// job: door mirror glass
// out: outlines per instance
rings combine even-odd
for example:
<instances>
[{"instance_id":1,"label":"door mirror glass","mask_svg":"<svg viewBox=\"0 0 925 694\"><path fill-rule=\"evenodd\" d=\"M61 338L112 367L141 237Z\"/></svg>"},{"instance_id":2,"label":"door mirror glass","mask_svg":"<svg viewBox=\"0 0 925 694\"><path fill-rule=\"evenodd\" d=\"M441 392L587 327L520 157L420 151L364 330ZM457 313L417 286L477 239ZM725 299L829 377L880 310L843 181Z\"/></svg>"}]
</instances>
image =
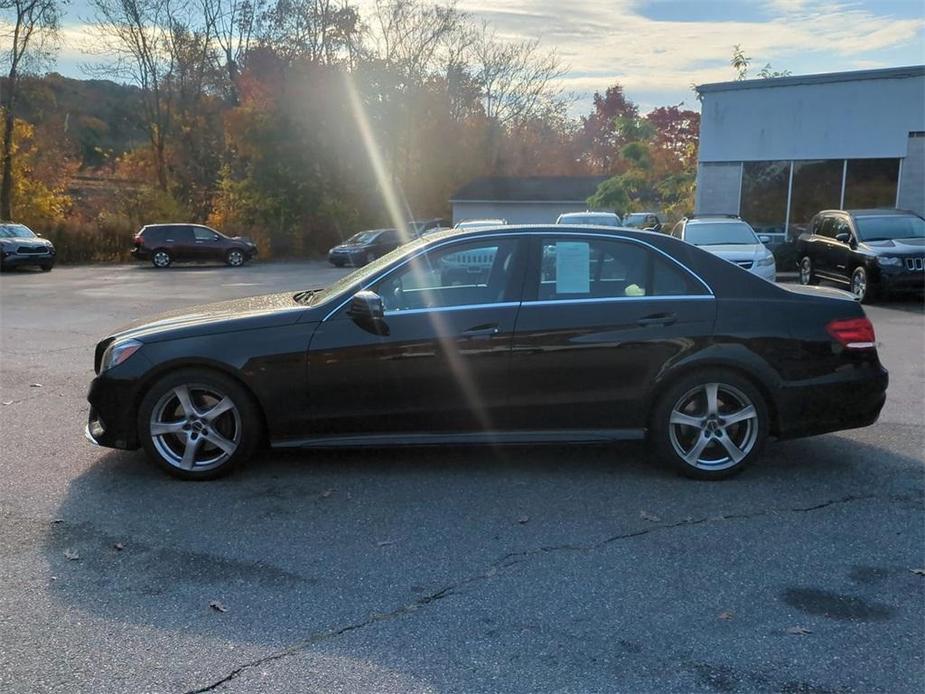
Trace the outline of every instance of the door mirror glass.
<instances>
[{"instance_id":1,"label":"door mirror glass","mask_svg":"<svg viewBox=\"0 0 925 694\"><path fill-rule=\"evenodd\" d=\"M761 243L766 245L767 244L771 242L771 240L770 236L766 235L759 235L758 238Z\"/></svg>"},{"instance_id":2,"label":"door mirror glass","mask_svg":"<svg viewBox=\"0 0 925 694\"><path fill-rule=\"evenodd\" d=\"M851 238L850 233L844 232L840 232L835 235L835 239L840 242L846 244L850 242Z\"/></svg>"}]
</instances>

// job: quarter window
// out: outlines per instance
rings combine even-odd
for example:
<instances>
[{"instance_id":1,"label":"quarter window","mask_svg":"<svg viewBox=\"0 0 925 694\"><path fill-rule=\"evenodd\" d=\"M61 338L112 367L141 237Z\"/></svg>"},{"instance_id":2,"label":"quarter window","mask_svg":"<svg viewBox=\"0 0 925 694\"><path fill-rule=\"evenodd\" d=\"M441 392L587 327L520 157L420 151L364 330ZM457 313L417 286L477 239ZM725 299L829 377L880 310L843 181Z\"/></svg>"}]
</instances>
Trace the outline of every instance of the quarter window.
<instances>
[{"instance_id":1,"label":"quarter window","mask_svg":"<svg viewBox=\"0 0 925 694\"><path fill-rule=\"evenodd\" d=\"M407 310L497 303L507 300L508 283L513 266L515 241L507 239L451 245L414 258L406 265L377 284L374 289L382 298L386 310L396 312Z\"/></svg>"}]
</instances>

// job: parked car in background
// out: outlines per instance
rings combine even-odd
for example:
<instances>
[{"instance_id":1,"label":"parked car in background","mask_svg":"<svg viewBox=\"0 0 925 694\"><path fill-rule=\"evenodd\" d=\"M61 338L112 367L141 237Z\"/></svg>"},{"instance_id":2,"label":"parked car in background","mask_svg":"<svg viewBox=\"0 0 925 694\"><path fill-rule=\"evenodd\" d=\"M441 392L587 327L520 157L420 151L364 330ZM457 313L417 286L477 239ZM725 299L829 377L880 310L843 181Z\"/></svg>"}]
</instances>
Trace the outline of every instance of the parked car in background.
<instances>
[{"instance_id":1,"label":"parked car in background","mask_svg":"<svg viewBox=\"0 0 925 694\"><path fill-rule=\"evenodd\" d=\"M582 225L593 225L615 227L621 226L622 222L620 216L612 212L600 212L584 211L586 212L568 213L561 214L557 219L556 224Z\"/></svg>"},{"instance_id":2,"label":"parked car in background","mask_svg":"<svg viewBox=\"0 0 925 694\"><path fill-rule=\"evenodd\" d=\"M209 261L219 261L233 267L237 267L252 259L257 253L257 246L252 240L242 237L228 237L209 227L203 225L180 223L146 225L134 236L131 254L134 258L140 260L149 260L157 268L163 269L178 261L204 262Z\"/></svg>"},{"instance_id":3,"label":"parked car in background","mask_svg":"<svg viewBox=\"0 0 925 694\"><path fill-rule=\"evenodd\" d=\"M349 266L358 267L365 265L390 252L402 244L401 234L397 228L383 228L362 231L355 234L341 244L330 249L328 259L331 264L337 267Z\"/></svg>"},{"instance_id":4,"label":"parked car in background","mask_svg":"<svg viewBox=\"0 0 925 694\"><path fill-rule=\"evenodd\" d=\"M49 240L42 238L26 226L22 224L7 222L0 222L0 269L11 269L15 267L36 266L46 273L53 268L56 258L56 251L53 245Z\"/></svg>"},{"instance_id":5,"label":"parked car in background","mask_svg":"<svg viewBox=\"0 0 925 694\"><path fill-rule=\"evenodd\" d=\"M425 234L430 233L438 229L448 227L447 220L440 218L434 218L425 220L413 220L408 223L410 233L415 238Z\"/></svg>"},{"instance_id":6,"label":"parked car in background","mask_svg":"<svg viewBox=\"0 0 925 694\"><path fill-rule=\"evenodd\" d=\"M143 447L150 459L168 473L187 479L207 479L227 473L250 456L261 443L290 448L480 443L492 444L593 443L647 438L653 451L684 474L701 479L726 478L759 457L767 437L789 438L869 425L878 419L889 377L879 361L873 327L858 302L836 289L774 285L694 246L664 235L629 230L547 225L444 233L417 240L322 289L249 298L176 311L117 331L96 344L86 436L99 445L128 449ZM488 271L460 286L442 274L443 260L468 255L486 259ZM556 264L544 271L539 260L555 247Z\"/></svg>"},{"instance_id":7,"label":"parked car in background","mask_svg":"<svg viewBox=\"0 0 925 694\"><path fill-rule=\"evenodd\" d=\"M505 225L509 224L506 220L498 218L496 219L480 219L464 220L457 222L453 228L465 230L475 230L492 227Z\"/></svg>"},{"instance_id":8,"label":"parked car in background","mask_svg":"<svg viewBox=\"0 0 925 694\"><path fill-rule=\"evenodd\" d=\"M636 212L626 214L623 219L623 226L630 228L636 228L661 232L663 228L662 222L657 214L650 212Z\"/></svg>"},{"instance_id":9,"label":"parked car in background","mask_svg":"<svg viewBox=\"0 0 925 694\"><path fill-rule=\"evenodd\" d=\"M757 236L749 224L736 215L705 215L685 218L678 222L672 230L671 235L692 244L729 261L750 272L771 282L776 281L776 262L773 254L764 244L763 239Z\"/></svg>"},{"instance_id":10,"label":"parked car in background","mask_svg":"<svg viewBox=\"0 0 925 694\"><path fill-rule=\"evenodd\" d=\"M925 293L925 219L909 211L890 209L859 209L855 210L826 210L816 214L810 225L796 240L796 247L801 283L808 286L826 280L845 286L861 301L868 301L890 292Z\"/></svg>"}]
</instances>

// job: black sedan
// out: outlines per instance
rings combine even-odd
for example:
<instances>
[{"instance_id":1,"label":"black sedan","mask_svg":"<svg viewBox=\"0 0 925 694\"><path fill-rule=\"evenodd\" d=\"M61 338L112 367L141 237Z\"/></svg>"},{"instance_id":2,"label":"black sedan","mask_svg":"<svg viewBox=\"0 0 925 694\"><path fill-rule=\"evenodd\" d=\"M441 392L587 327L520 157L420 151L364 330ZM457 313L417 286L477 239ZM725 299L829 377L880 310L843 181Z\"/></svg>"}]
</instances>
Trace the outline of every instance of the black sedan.
<instances>
[{"instance_id":1,"label":"black sedan","mask_svg":"<svg viewBox=\"0 0 925 694\"><path fill-rule=\"evenodd\" d=\"M376 229L358 232L343 243L330 249L328 257L330 263L337 267L349 266L358 267L365 265L395 249L402 243L400 231L391 227L384 229Z\"/></svg>"},{"instance_id":2,"label":"black sedan","mask_svg":"<svg viewBox=\"0 0 925 694\"><path fill-rule=\"evenodd\" d=\"M796 244L801 283L805 285L817 284L822 279L846 286L860 301L868 301L892 293L925 293L925 219L911 212L891 209L865 209L861 210L826 210L816 215L807 230L798 237Z\"/></svg>"},{"instance_id":3,"label":"black sedan","mask_svg":"<svg viewBox=\"0 0 925 694\"><path fill-rule=\"evenodd\" d=\"M776 286L694 246L661 234L618 229L556 226L442 232L412 242L323 289L245 299L189 309L124 328L97 344L87 437L100 445L130 449L140 447L167 472L189 480L217 477L244 461L261 443L290 448L478 443L505 444L615 441L647 438L660 457L691 477L714 479L729 476L758 457L766 439L804 436L873 424L884 403L888 377L878 358L873 328L857 301L837 289ZM444 270L474 264L464 283Z\"/></svg>"},{"instance_id":4,"label":"black sedan","mask_svg":"<svg viewBox=\"0 0 925 694\"><path fill-rule=\"evenodd\" d=\"M0 223L0 269L11 269L16 267L37 266L43 271L48 272L53 268L56 258L56 250L51 242L37 235L25 225L14 223Z\"/></svg>"}]
</instances>

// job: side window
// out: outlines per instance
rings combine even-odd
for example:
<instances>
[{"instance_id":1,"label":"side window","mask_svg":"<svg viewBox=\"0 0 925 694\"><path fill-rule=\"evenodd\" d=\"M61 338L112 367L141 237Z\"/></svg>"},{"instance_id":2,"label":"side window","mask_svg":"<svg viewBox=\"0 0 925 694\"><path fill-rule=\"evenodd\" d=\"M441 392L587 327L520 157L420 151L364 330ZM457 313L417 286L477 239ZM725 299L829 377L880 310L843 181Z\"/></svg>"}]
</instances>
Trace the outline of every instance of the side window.
<instances>
[{"instance_id":1,"label":"side window","mask_svg":"<svg viewBox=\"0 0 925 694\"><path fill-rule=\"evenodd\" d=\"M587 298L603 298L646 295L647 254L643 247L617 241L558 238L543 240L540 273L540 282L537 295L539 300Z\"/></svg>"},{"instance_id":2,"label":"side window","mask_svg":"<svg viewBox=\"0 0 925 694\"><path fill-rule=\"evenodd\" d=\"M188 243L192 242L194 237L192 230L189 226L177 226L169 227L168 238L177 243Z\"/></svg>"},{"instance_id":3,"label":"side window","mask_svg":"<svg viewBox=\"0 0 925 694\"><path fill-rule=\"evenodd\" d=\"M212 230L202 227L192 227L195 239L198 241L203 241L207 240L210 241L215 238L215 234Z\"/></svg>"},{"instance_id":4,"label":"side window","mask_svg":"<svg viewBox=\"0 0 925 694\"><path fill-rule=\"evenodd\" d=\"M688 296L705 294L703 287L688 274L666 259L650 252L652 259L652 290L649 295L658 296Z\"/></svg>"},{"instance_id":5,"label":"side window","mask_svg":"<svg viewBox=\"0 0 925 694\"><path fill-rule=\"evenodd\" d=\"M818 233L823 236L830 238L835 238L835 228L836 220L832 217L826 217L822 219L821 228Z\"/></svg>"},{"instance_id":6,"label":"side window","mask_svg":"<svg viewBox=\"0 0 925 694\"><path fill-rule=\"evenodd\" d=\"M851 235L851 231L850 226L847 219L841 218L833 218L833 232L832 234L833 238L842 233Z\"/></svg>"},{"instance_id":7,"label":"side window","mask_svg":"<svg viewBox=\"0 0 925 694\"><path fill-rule=\"evenodd\" d=\"M419 256L375 285L372 289L381 296L386 310L396 312L407 310L497 303L505 301L509 278L512 270L516 241L510 239L498 240L491 239L479 242L459 243Z\"/></svg>"}]
</instances>

